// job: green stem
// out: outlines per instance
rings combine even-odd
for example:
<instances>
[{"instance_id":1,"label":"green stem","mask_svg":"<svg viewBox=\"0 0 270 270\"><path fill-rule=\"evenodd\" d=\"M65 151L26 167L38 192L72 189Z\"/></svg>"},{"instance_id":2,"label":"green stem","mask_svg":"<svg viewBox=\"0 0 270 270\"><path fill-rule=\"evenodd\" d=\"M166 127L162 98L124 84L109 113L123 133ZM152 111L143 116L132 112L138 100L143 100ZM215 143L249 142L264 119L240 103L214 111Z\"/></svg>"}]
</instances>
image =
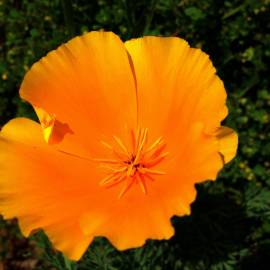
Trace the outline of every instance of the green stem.
<instances>
[{"instance_id":1,"label":"green stem","mask_svg":"<svg viewBox=\"0 0 270 270\"><path fill-rule=\"evenodd\" d=\"M65 266L67 270L73 270L74 269L74 265L68 258L63 255Z\"/></svg>"},{"instance_id":2,"label":"green stem","mask_svg":"<svg viewBox=\"0 0 270 270\"><path fill-rule=\"evenodd\" d=\"M74 36L75 34L75 28L73 16L72 1L73 0L61 0L64 14L65 21L66 27L68 31L69 36L70 38Z\"/></svg>"},{"instance_id":3,"label":"green stem","mask_svg":"<svg viewBox=\"0 0 270 270\"><path fill-rule=\"evenodd\" d=\"M155 9L157 2L156 0L152 0L150 4L150 9L148 10L150 10L146 20L145 25L143 32L144 35L147 34L147 33L149 30L152 20L154 15Z\"/></svg>"},{"instance_id":4,"label":"green stem","mask_svg":"<svg viewBox=\"0 0 270 270\"><path fill-rule=\"evenodd\" d=\"M231 10L225 14L223 15L222 20L228 19L229 18L237 13L241 11L245 8L246 4L246 3L243 4Z\"/></svg>"}]
</instances>

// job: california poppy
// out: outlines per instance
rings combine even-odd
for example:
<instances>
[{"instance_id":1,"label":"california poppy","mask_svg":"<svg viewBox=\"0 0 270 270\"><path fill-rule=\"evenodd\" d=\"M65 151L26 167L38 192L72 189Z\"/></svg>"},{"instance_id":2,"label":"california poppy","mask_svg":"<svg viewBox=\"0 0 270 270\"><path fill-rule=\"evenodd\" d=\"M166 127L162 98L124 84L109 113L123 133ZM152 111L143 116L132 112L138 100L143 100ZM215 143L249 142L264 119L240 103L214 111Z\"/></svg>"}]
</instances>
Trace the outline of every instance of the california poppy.
<instances>
[{"instance_id":1,"label":"california poppy","mask_svg":"<svg viewBox=\"0 0 270 270\"><path fill-rule=\"evenodd\" d=\"M45 231L56 248L72 259L78 260L95 236L105 236L119 250L142 246L147 239L168 239L175 233L169 219L175 215L180 216L190 214L190 205L196 197L195 184L206 180L214 180L222 167L236 155L237 135L232 129L221 126L221 121L227 116L226 92L208 56L199 49L190 48L187 42L179 38L145 37L131 40L124 43L115 34L107 32L91 32L75 38L51 52L34 65L26 75L20 89L21 97L32 104L40 120L40 124L25 118L16 118L5 125L0 134L0 211L6 219L17 217L22 231L25 236L40 228Z\"/></svg>"}]
</instances>

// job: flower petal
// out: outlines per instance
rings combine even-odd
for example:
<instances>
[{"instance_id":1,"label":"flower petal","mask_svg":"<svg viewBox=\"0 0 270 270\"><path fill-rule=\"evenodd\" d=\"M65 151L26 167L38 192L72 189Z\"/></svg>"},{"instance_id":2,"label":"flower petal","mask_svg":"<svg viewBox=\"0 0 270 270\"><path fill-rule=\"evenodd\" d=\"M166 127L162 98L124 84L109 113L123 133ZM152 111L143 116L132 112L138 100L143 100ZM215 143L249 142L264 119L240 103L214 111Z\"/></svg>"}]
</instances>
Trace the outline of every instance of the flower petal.
<instances>
[{"instance_id":1,"label":"flower petal","mask_svg":"<svg viewBox=\"0 0 270 270\"><path fill-rule=\"evenodd\" d=\"M67 124L64 124L59 121L55 118L55 116L49 114L41 108L35 107L34 107L41 124L42 129L43 127L44 138L47 143L52 144L56 144L61 142L66 134L69 133L73 133L72 131Z\"/></svg>"},{"instance_id":2,"label":"flower petal","mask_svg":"<svg viewBox=\"0 0 270 270\"><path fill-rule=\"evenodd\" d=\"M34 122L26 119L15 119L6 124L0 134L0 162L1 166L0 195L0 212L7 218L17 217L22 231L26 236L40 228L44 229L55 247L63 252L66 256L78 260L94 236L105 236L119 249L125 249L140 246L149 238L158 239L167 239L171 237L174 231L170 221L170 215L159 195L154 192L146 195L142 193L138 184L129 191L123 198L119 199L118 196L123 186L107 189L98 185L102 177L96 167L97 163L93 164L88 160L78 159L70 155L66 155L50 146L44 141L41 126Z\"/></svg>"},{"instance_id":3,"label":"flower petal","mask_svg":"<svg viewBox=\"0 0 270 270\"><path fill-rule=\"evenodd\" d=\"M101 192L98 182L101 176L97 174L96 164L86 160L77 159L72 156L66 155L47 145L43 138L42 130L39 124L27 119L19 118L11 121L3 128L0 134L0 212L6 218L10 218L17 217L22 231L26 236L33 231L40 228L44 229L56 248L61 250L68 256L73 259L79 259L93 238L92 234L87 236L83 234L79 226L79 219L82 214L92 209L88 203L92 202L96 199L99 203L104 199Z\"/></svg>"},{"instance_id":4,"label":"flower petal","mask_svg":"<svg viewBox=\"0 0 270 270\"><path fill-rule=\"evenodd\" d=\"M203 133L204 127L203 123L196 123L189 134L189 138L180 150L178 155L170 158L161 163L157 170L164 171L166 175L155 176L153 181L146 178L147 194L143 193L138 183L134 183L131 189L120 199L111 201L103 216L104 218L93 224L96 214L88 213L82 217L81 222L82 231L86 234L92 234L106 236L119 250L141 246L148 239L168 239L172 236L174 232L170 222L170 218L175 215L181 216L190 214L190 205L195 200L196 194L195 184L208 179L215 179L219 171L223 165L223 161L217 150L218 146L217 140L210 135ZM122 186L114 187L116 194L121 192Z\"/></svg>"},{"instance_id":5,"label":"flower petal","mask_svg":"<svg viewBox=\"0 0 270 270\"><path fill-rule=\"evenodd\" d=\"M94 229L96 235L105 236L118 250L123 250L142 246L147 239L168 239L173 236L174 230L171 224L169 214L164 204L159 195L155 192L148 193L147 195L143 194L138 184L135 184L122 198L111 202L110 208L107 211L106 216L101 223L97 224L93 229L93 223L94 217L89 213L82 217L81 222L81 226L85 234L92 234ZM117 189L118 195L120 191L120 187Z\"/></svg>"},{"instance_id":6,"label":"flower petal","mask_svg":"<svg viewBox=\"0 0 270 270\"><path fill-rule=\"evenodd\" d=\"M125 43L127 49L130 54L134 67L137 85L138 101L138 121L140 126L149 128L154 139L162 135L166 144L166 150L169 154L167 158L157 166L157 170L163 171L167 174L151 184L163 195L163 201L168 204L171 214L183 215L189 213L190 204L195 198L196 193L194 188L195 184L206 180L215 179L223 164L217 139L214 133L227 113L226 100L226 93L222 82L218 77L209 57L199 49L193 49L188 46L187 42L179 38L144 37L132 40Z\"/></svg>"},{"instance_id":7,"label":"flower petal","mask_svg":"<svg viewBox=\"0 0 270 270\"><path fill-rule=\"evenodd\" d=\"M224 159L224 162L227 163L231 161L235 156L237 151L238 139L237 133L235 131L230 128L226 127L221 127L217 130L216 135L219 142L219 150L222 155Z\"/></svg>"},{"instance_id":8,"label":"flower petal","mask_svg":"<svg viewBox=\"0 0 270 270\"><path fill-rule=\"evenodd\" d=\"M201 123L194 123L191 129L187 131L188 135L184 143L180 143L176 145L178 152L170 152L167 159L160 163L156 170L164 171L165 175L156 178L154 182L149 183L149 190L154 189L158 192L163 199L163 202L171 216L176 215L181 216L190 214L190 205L195 199L196 195L195 184L207 180L215 180L219 171L223 166L223 161L218 151L218 142L210 135L204 133L204 125Z\"/></svg>"},{"instance_id":9,"label":"flower petal","mask_svg":"<svg viewBox=\"0 0 270 270\"><path fill-rule=\"evenodd\" d=\"M221 121L227 115L227 109L225 104L226 94L222 81L218 77L214 68L208 56L199 49L193 49L188 46L187 42L179 38L142 37L144 38L134 39L126 42L125 45L131 57L134 67L137 85L138 99L138 113L139 123L142 127L146 127L153 132L153 136L157 137L165 133L169 134L180 125L183 130L189 127L189 125L195 121L204 123L205 127L207 131L219 126Z\"/></svg>"},{"instance_id":10,"label":"flower petal","mask_svg":"<svg viewBox=\"0 0 270 270\"><path fill-rule=\"evenodd\" d=\"M89 245L93 241L93 236L87 236L83 234L79 226L78 227L78 222L73 223L66 219L62 219L59 223L55 222L50 225L41 225L40 222L37 222L38 218L36 216L35 218L26 216L20 216L19 219L19 225L23 234L27 237L31 232L37 230L32 228L35 226L42 226L42 228L46 233L52 243L54 248L58 250L63 252L65 256L72 260L79 260L84 252L85 252Z\"/></svg>"},{"instance_id":11,"label":"flower petal","mask_svg":"<svg viewBox=\"0 0 270 270\"><path fill-rule=\"evenodd\" d=\"M51 52L34 65L26 75L22 84L20 91L22 98L30 102L33 106L41 108L60 122L67 124L79 141L83 141L85 147L89 149L93 152L100 150L100 144L101 137L108 136L111 138L112 134L120 134L126 127L135 128L137 112L136 93L134 79L126 50L119 37L112 33L108 32L92 32L75 38Z\"/></svg>"},{"instance_id":12,"label":"flower petal","mask_svg":"<svg viewBox=\"0 0 270 270\"><path fill-rule=\"evenodd\" d=\"M223 167L223 162L218 152L218 145L217 141L214 137L204 133L204 126L201 122L193 125L186 142L179 150L179 154L169 158L160 164L159 170L165 172L165 175L155 176L153 181L147 178L146 183L147 190L146 194L143 193L138 183L134 183L127 193L120 199L111 200L106 210L104 210L103 218L95 219L97 214L89 212L82 216L81 221L81 226L84 233L88 235L101 235L107 237L119 250L141 246L148 239L168 239L172 236L174 232L170 222L170 218L175 215L181 216L190 214L190 206L196 196L195 184L207 179L215 179L219 170ZM119 185L114 187L116 194L120 193L123 186Z\"/></svg>"}]
</instances>

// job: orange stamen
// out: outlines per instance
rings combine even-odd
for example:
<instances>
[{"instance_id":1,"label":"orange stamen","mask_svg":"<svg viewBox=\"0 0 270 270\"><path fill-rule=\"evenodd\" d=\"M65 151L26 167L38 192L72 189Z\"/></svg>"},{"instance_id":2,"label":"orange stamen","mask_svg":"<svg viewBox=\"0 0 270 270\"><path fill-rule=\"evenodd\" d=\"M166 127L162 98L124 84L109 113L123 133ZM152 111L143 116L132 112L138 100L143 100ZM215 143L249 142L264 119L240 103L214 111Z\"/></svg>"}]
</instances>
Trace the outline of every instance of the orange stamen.
<instances>
[{"instance_id":1,"label":"orange stamen","mask_svg":"<svg viewBox=\"0 0 270 270\"><path fill-rule=\"evenodd\" d=\"M163 152L166 146L161 136L149 146L147 145L148 135L148 128L143 129L139 128L135 133L132 129L130 132L130 136L131 140L130 147L126 146L120 138L116 136L113 136L116 146L111 145L103 141L102 144L111 150L116 159L94 159L101 163L101 167L105 168L109 171L106 177L105 177L100 181L100 185L109 188L118 185L124 181L126 182L124 186L121 190L118 198L122 198L133 185L134 184L138 184L143 193L147 195L147 186L146 184L147 180L153 181L156 179L152 176L158 176L163 175L166 173L152 168L159 164L168 156L169 152Z\"/></svg>"}]
</instances>

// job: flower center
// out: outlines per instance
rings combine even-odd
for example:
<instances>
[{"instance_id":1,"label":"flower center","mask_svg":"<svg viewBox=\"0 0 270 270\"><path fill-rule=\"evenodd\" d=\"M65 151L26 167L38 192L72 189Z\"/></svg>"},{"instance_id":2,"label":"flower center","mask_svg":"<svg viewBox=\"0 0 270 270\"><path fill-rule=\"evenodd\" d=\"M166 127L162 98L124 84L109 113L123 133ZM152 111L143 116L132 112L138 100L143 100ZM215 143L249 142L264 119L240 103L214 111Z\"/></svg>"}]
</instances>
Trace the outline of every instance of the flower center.
<instances>
[{"instance_id":1,"label":"flower center","mask_svg":"<svg viewBox=\"0 0 270 270\"><path fill-rule=\"evenodd\" d=\"M119 198L123 197L126 193L134 184L138 184L144 194L147 194L147 180L155 181L154 180L153 176L158 175L163 175L166 173L154 169L169 153L164 151L166 145L164 141L161 137L152 143L148 145L148 129L144 128L145 129L138 129L136 134L132 129L130 133L130 147L127 147L119 137L114 136L115 146L102 141L102 144L112 152L113 158L111 159L94 159L100 163L101 167L105 168L107 172L106 176L100 181L100 185L109 188L120 184L121 183L125 182L119 196Z\"/></svg>"}]
</instances>

